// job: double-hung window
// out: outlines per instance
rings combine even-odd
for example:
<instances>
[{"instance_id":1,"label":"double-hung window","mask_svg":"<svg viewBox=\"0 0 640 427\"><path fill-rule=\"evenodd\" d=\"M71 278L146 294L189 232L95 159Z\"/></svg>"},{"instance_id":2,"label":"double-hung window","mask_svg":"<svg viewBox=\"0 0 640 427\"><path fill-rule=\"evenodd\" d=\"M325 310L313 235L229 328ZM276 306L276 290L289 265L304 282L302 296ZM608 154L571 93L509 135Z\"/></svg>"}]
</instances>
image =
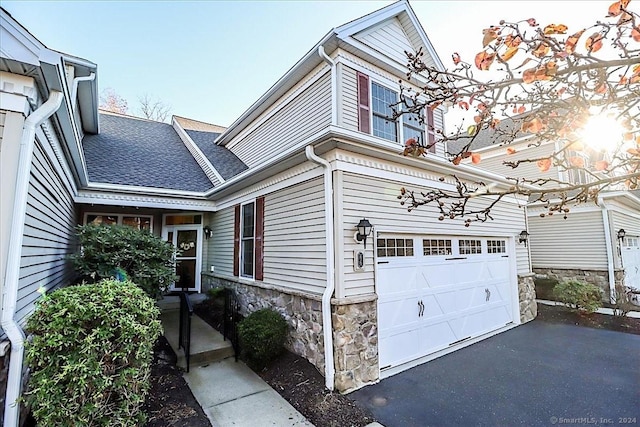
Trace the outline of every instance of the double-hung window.
<instances>
[{"instance_id":1,"label":"double-hung window","mask_svg":"<svg viewBox=\"0 0 640 427\"><path fill-rule=\"evenodd\" d=\"M255 202L245 204L241 206L241 223L240 232L241 230L240 243L241 246L240 255L241 274L243 277L254 278L254 267L255 231Z\"/></svg>"},{"instance_id":2,"label":"double-hung window","mask_svg":"<svg viewBox=\"0 0 640 427\"><path fill-rule=\"evenodd\" d=\"M433 125L433 111L428 108L422 120L417 113L406 113L402 115L400 120L393 120L393 110L391 106L397 104L399 99L398 92L371 80L367 75L357 72L358 92L358 127L360 131L391 141L403 144L410 138L414 138L422 144L428 144L432 145L435 141L435 133ZM429 152L435 152L435 146L429 147Z\"/></svg>"},{"instance_id":3,"label":"double-hung window","mask_svg":"<svg viewBox=\"0 0 640 427\"><path fill-rule=\"evenodd\" d=\"M391 119L393 112L391 105L397 103L397 93L389 89L374 82L371 82L371 91L373 135L389 140L394 141L398 141L398 134L397 123Z\"/></svg>"}]
</instances>

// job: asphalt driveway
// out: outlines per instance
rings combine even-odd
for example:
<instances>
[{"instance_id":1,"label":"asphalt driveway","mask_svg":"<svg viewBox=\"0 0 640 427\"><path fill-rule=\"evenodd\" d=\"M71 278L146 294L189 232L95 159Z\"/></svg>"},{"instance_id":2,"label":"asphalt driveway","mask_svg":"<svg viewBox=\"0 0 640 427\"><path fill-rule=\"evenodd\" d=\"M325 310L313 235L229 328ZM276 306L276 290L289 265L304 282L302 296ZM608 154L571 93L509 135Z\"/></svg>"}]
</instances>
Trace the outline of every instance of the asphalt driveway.
<instances>
[{"instance_id":1,"label":"asphalt driveway","mask_svg":"<svg viewBox=\"0 0 640 427\"><path fill-rule=\"evenodd\" d=\"M462 426L485 425L491 426L536 425L640 424L640 336L576 326L534 321L478 343L359 390L349 395L362 406L369 408L378 421L387 427L430 426Z\"/></svg>"}]
</instances>

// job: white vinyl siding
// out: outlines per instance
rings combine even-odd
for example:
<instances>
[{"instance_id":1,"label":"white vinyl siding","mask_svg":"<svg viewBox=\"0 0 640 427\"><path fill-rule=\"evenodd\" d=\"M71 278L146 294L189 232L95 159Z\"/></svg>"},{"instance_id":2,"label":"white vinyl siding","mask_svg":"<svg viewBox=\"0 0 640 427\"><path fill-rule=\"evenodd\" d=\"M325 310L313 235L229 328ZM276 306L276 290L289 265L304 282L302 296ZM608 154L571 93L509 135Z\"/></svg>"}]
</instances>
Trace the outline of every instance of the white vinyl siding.
<instances>
[{"instance_id":1,"label":"white vinyl siding","mask_svg":"<svg viewBox=\"0 0 640 427\"><path fill-rule=\"evenodd\" d=\"M357 92L357 84L356 71L348 66L342 66L341 81L340 80L341 87L342 99L338 106L340 113L341 121L338 125L350 130L358 131L358 115ZM434 122L434 128L444 130L444 114L442 109L438 108L433 112ZM443 157L445 150L443 144L436 144L436 154Z\"/></svg>"},{"instance_id":2,"label":"white vinyl siding","mask_svg":"<svg viewBox=\"0 0 640 427\"><path fill-rule=\"evenodd\" d=\"M506 150L507 146L496 148L499 154L489 158L489 153L482 154L482 160L478 167L485 170L507 177L522 177L530 180L540 178L551 178L558 179L559 175L559 167L553 166L546 172L541 172L535 162L529 163L523 163L514 169L503 164L504 161L516 161L526 159L531 159L547 157L554 152L554 144L545 144L538 147L525 148L526 146L513 146L518 151L511 155L506 155ZM492 154L496 152L492 151Z\"/></svg>"},{"instance_id":3,"label":"white vinyl siding","mask_svg":"<svg viewBox=\"0 0 640 427\"><path fill-rule=\"evenodd\" d=\"M640 236L640 212L636 212L636 216L632 216L628 214L614 210L610 210L609 214L613 229L613 233L617 233L618 229L624 229L627 236Z\"/></svg>"},{"instance_id":4,"label":"white vinyl siding","mask_svg":"<svg viewBox=\"0 0 640 427\"><path fill-rule=\"evenodd\" d=\"M439 214L433 206L424 206L410 213L402 206L397 198L400 189L405 183L389 181L378 178L344 172L343 193L344 213L342 226L344 239L344 297L374 293L374 272L372 244L374 239L368 240L364 271L353 271L353 251L357 249L362 250L363 246L354 241L355 226L361 218L367 218L378 232L405 233L409 235L421 234L470 236L470 232L487 236L506 237L518 235L525 227L525 223L523 210L510 203L502 203L495 206L493 212L495 220L482 223L473 223L470 228L465 228L462 221L438 221ZM516 260L519 274L529 272L527 252L523 245L516 244Z\"/></svg>"},{"instance_id":5,"label":"white vinyl siding","mask_svg":"<svg viewBox=\"0 0 640 427\"><path fill-rule=\"evenodd\" d=\"M329 125L331 121L331 83L330 72L326 72L321 78L306 89L283 108L236 143L234 139L230 143L230 150L251 168L282 152Z\"/></svg>"},{"instance_id":6,"label":"white vinyl siding","mask_svg":"<svg viewBox=\"0 0 640 427\"><path fill-rule=\"evenodd\" d=\"M202 257L206 260L204 270L210 272L210 266L214 266L214 274L232 277L233 273L234 232L234 206L214 213L210 225L212 232L212 237L204 242L207 247L206 258L204 253Z\"/></svg>"},{"instance_id":7,"label":"white vinyl siding","mask_svg":"<svg viewBox=\"0 0 640 427\"><path fill-rule=\"evenodd\" d=\"M74 228L77 224L76 213L72 197L51 164L57 159L49 159L37 138L34 150L28 194L20 272L16 319L22 324L33 310L35 301L41 296L37 289L50 290L69 283L75 276L67 257L75 251Z\"/></svg>"},{"instance_id":8,"label":"white vinyl siding","mask_svg":"<svg viewBox=\"0 0 640 427\"><path fill-rule=\"evenodd\" d=\"M417 51L408 38L398 18L394 17L379 24L371 28L365 30L355 35L354 38L392 59L402 65L406 65L408 61L405 51L413 53Z\"/></svg>"},{"instance_id":9,"label":"white vinyl siding","mask_svg":"<svg viewBox=\"0 0 640 427\"><path fill-rule=\"evenodd\" d=\"M264 235L264 282L320 295L326 286L326 227L323 182L321 178L316 178L265 196Z\"/></svg>"},{"instance_id":10,"label":"white vinyl siding","mask_svg":"<svg viewBox=\"0 0 640 427\"><path fill-rule=\"evenodd\" d=\"M0 111L0 150L2 146L2 137L4 129L4 126L6 118L6 112L4 111Z\"/></svg>"},{"instance_id":11,"label":"white vinyl siding","mask_svg":"<svg viewBox=\"0 0 640 427\"><path fill-rule=\"evenodd\" d=\"M601 211L597 210L581 212L577 211L571 212L565 221L562 215L547 216L542 219L539 215L540 211L529 209L529 244L531 249L532 267L537 268L587 269L591 270L608 268L604 228Z\"/></svg>"}]
</instances>

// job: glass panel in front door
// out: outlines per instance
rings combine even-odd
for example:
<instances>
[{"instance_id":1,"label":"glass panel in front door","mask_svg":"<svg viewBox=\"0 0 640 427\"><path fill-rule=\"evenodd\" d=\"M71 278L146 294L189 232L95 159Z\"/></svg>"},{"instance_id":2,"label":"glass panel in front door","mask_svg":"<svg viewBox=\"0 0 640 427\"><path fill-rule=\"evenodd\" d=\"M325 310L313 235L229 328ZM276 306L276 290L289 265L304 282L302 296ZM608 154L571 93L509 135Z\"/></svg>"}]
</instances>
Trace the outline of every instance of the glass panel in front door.
<instances>
[{"instance_id":1,"label":"glass panel in front door","mask_svg":"<svg viewBox=\"0 0 640 427\"><path fill-rule=\"evenodd\" d=\"M181 289L191 289L196 288L196 261L199 248L197 247L198 241L197 230L176 230L176 239L175 244L176 248L179 252L176 257L176 274L178 278L175 283L175 287Z\"/></svg>"}]
</instances>

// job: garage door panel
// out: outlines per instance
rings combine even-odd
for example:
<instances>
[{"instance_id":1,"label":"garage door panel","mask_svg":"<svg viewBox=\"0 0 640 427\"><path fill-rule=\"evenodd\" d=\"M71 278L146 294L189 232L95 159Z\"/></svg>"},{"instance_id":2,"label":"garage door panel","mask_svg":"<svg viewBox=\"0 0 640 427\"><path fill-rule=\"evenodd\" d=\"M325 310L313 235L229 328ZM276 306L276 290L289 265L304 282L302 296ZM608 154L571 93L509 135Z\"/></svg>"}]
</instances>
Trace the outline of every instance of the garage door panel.
<instances>
[{"instance_id":1,"label":"garage door panel","mask_svg":"<svg viewBox=\"0 0 640 427\"><path fill-rule=\"evenodd\" d=\"M422 255L422 248L416 247L414 257L386 257L378 267L376 282L378 293L381 367L395 366L457 344L464 340L482 335L502 327L513 321L512 297L518 294L511 290L513 283L511 276L510 260L504 253L486 254L486 242L482 253L456 257L456 246L451 254L446 256ZM414 238L415 243L423 238Z\"/></svg>"}]
</instances>

